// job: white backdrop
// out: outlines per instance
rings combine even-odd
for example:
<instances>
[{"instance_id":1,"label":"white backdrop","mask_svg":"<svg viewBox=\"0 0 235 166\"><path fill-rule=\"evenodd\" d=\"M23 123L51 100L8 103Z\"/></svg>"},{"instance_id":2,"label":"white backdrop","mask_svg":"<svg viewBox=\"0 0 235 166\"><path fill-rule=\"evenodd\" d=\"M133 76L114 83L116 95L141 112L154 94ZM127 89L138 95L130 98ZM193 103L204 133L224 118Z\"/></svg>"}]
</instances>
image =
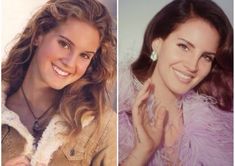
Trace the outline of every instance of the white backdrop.
<instances>
[{"instance_id":1,"label":"white backdrop","mask_svg":"<svg viewBox=\"0 0 235 166\"><path fill-rule=\"evenodd\" d=\"M2 40L1 46L3 51L2 56L5 56L7 52L12 45L13 44L13 40L17 34L22 32L28 21L35 12L36 10L40 8L40 6L46 2L48 1L46 0L0 0L2 4L2 10L0 10L2 15L1 27L2 29L2 37L0 36ZM114 18L115 20L116 18L116 12L117 14L116 7L116 0L98 0L104 3L108 8Z\"/></svg>"},{"instance_id":2,"label":"white backdrop","mask_svg":"<svg viewBox=\"0 0 235 166\"><path fill-rule=\"evenodd\" d=\"M42 4L46 2L46 0L3 0L2 3L2 7L3 11L2 16L2 32L3 30L2 37L2 43L3 55L1 56L6 56L6 51L12 46L12 42L15 37L17 34L22 32L27 23L27 22L34 13Z\"/></svg>"}]
</instances>

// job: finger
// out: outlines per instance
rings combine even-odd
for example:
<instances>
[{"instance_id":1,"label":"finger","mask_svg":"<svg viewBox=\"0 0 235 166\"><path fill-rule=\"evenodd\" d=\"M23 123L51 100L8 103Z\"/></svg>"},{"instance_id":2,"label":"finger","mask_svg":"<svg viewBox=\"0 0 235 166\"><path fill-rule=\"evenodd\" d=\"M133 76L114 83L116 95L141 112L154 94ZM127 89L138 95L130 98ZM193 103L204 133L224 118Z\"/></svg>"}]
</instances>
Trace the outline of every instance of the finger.
<instances>
[{"instance_id":1,"label":"finger","mask_svg":"<svg viewBox=\"0 0 235 166\"><path fill-rule=\"evenodd\" d=\"M149 132L153 131L152 130L153 125L154 127L154 121L151 120L153 119L150 119L147 111L146 111L143 117L143 122L144 120L143 125L144 129L148 132L146 133L149 133L151 134L149 135L154 134Z\"/></svg>"},{"instance_id":2,"label":"finger","mask_svg":"<svg viewBox=\"0 0 235 166\"><path fill-rule=\"evenodd\" d=\"M16 165L21 163L24 164L29 164L29 160L24 156L20 156L13 158L6 162L6 165Z\"/></svg>"},{"instance_id":3,"label":"finger","mask_svg":"<svg viewBox=\"0 0 235 166\"><path fill-rule=\"evenodd\" d=\"M145 112L147 112L147 102L143 101L142 102L139 107L138 112L139 117L140 116L144 116ZM143 118L142 117L142 119L143 119Z\"/></svg>"},{"instance_id":4,"label":"finger","mask_svg":"<svg viewBox=\"0 0 235 166\"><path fill-rule=\"evenodd\" d=\"M143 124L145 127L150 121L148 113L149 112L145 109L145 111L141 111L145 113L142 114Z\"/></svg>"},{"instance_id":5,"label":"finger","mask_svg":"<svg viewBox=\"0 0 235 166\"><path fill-rule=\"evenodd\" d=\"M161 106L160 105L157 109L159 110L156 111L155 118L155 128L161 131L163 130L164 121L166 116L167 111L166 111L165 107Z\"/></svg>"},{"instance_id":6,"label":"finger","mask_svg":"<svg viewBox=\"0 0 235 166\"><path fill-rule=\"evenodd\" d=\"M154 89L154 85L152 83L151 85L151 80L149 79L144 83L143 87L138 94L135 100L135 102L133 106L133 108L136 108L133 110L137 110L140 106L141 108L142 103L146 100L150 93L150 92L154 91L151 89Z\"/></svg>"},{"instance_id":7,"label":"finger","mask_svg":"<svg viewBox=\"0 0 235 166\"><path fill-rule=\"evenodd\" d=\"M146 100L150 94L150 89L149 89L140 95L138 95L138 97L136 99L134 106L138 108L142 105L145 100L146 102Z\"/></svg>"},{"instance_id":8,"label":"finger","mask_svg":"<svg viewBox=\"0 0 235 166\"><path fill-rule=\"evenodd\" d=\"M143 120L138 121L140 122L134 124L135 133L135 137L138 143L139 143L143 142L141 141L146 142L143 140L147 140L148 135L147 137L146 133L147 134L145 129L144 127ZM139 118L143 118L143 116L141 117L140 115Z\"/></svg>"},{"instance_id":9,"label":"finger","mask_svg":"<svg viewBox=\"0 0 235 166\"><path fill-rule=\"evenodd\" d=\"M147 91L146 93L141 96L140 95L138 99L137 97L135 104L133 106L132 113L133 117L133 121L140 120L138 121L142 120L142 118L138 116L143 116L143 112L147 111L146 110L147 105L146 104L146 100L148 97L150 93L150 91Z\"/></svg>"},{"instance_id":10,"label":"finger","mask_svg":"<svg viewBox=\"0 0 235 166\"><path fill-rule=\"evenodd\" d=\"M162 103L158 100L154 100L154 112L153 110L154 115L156 115L158 110L159 110L160 107L164 107L160 104Z\"/></svg>"},{"instance_id":11,"label":"finger","mask_svg":"<svg viewBox=\"0 0 235 166\"><path fill-rule=\"evenodd\" d=\"M142 126L144 122L145 113L147 112L146 108L146 104L144 104L137 110L139 111L135 111L138 113L134 113L133 117L133 121L134 125L138 126L141 125Z\"/></svg>"},{"instance_id":12,"label":"finger","mask_svg":"<svg viewBox=\"0 0 235 166\"><path fill-rule=\"evenodd\" d=\"M137 96L137 97L143 95L149 88L150 83L151 85L151 80L149 79L147 79L144 83L142 88L139 92Z\"/></svg>"},{"instance_id":13,"label":"finger","mask_svg":"<svg viewBox=\"0 0 235 166\"><path fill-rule=\"evenodd\" d=\"M144 107L140 108L144 110L140 110L140 114L137 115L137 119L139 119L135 121L135 124L133 121L134 124L136 140L140 143L141 142L148 139L147 136L148 138L144 124L146 120L144 119L147 119L147 114L148 114L145 107L143 106Z\"/></svg>"}]
</instances>

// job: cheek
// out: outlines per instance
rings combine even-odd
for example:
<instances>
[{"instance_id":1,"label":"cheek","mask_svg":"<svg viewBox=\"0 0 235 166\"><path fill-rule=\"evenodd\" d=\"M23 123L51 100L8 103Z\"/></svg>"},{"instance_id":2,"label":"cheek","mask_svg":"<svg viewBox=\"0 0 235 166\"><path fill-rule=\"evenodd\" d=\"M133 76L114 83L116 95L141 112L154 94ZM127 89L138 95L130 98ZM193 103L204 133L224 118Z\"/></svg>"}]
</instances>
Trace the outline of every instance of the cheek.
<instances>
[{"instance_id":1,"label":"cheek","mask_svg":"<svg viewBox=\"0 0 235 166\"><path fill-rule=\"evenodd\" d=\"M73 82L81 78L85 73L89 65L89 63L81 63L77 65L76 73L73 78Z\"/></svg>"},{"instance_id":2,"label":"cheek","mask_svg":"<svg viewBox=\"0 0 235 166\"><path fill-rule=\"evenodd\" d=\"M207 64L200 64L199 68L201 79L202 80L210 73L211 69L211 65Z\"/></svg>"},{"instance_id":3,"label":"cheek","mask_svg":"<svg viewBox=\"0 0 235 166\"><path fill-rule=\"evenodd\" d=\"M51 65L52 62L55 61L56 58L51 54L50 53L46 54L48 53L43 51L41 52L40 52L36 55L37 57L37 61L39 62L37 62L42 69L42 70L46 70L44 71L48 70L48 69Z\"/></svg>"},{"instance_id":4,"label":"cheek","mask_svg":"<svg viewBox=\"0 0 235 166\"><path fill-rule=\"evenodd\" d=\"M77 69L77 74L79 75L83 75L86 71L90 63L91 62L86 62L80 61L82 62L78 62Z\"/></svg>"},{"instance_id":5,"label":"cheek","mask_svg":"<svg viewBox=\"0 0 235 166\"><path fill-rule=\"evenodd\" d=\"M55 60L59 58L60 57L61 57L62 52L59 50L55 42L53 41L49 42L51 43L46 43L42 45L40 45L42 46L38 48L38 57L45 60Z\"/></svg>"},{"instance_id":6,"label":"cheek","mask_svg":"<svg viewBox=\"0 0 235 166\"><path fill-rule=\"evenodd\" d=\"M163 52L161 55L161 57L159 57L158 62L157 62L160 67L161 65L161 68L167 68L171 66L176 64L181 60L180 57L173 53L169 52Z\"/></svg>"},{"instance_id":7,"label":"cheek","mask_svg":"<svg viewBox=\"0 0 235 166\"><path fill-rule=\"evenodd\" d=\"M164 65L168 64L172 64L176 63L181 60L182 56L182 55L177 52L179 50L175 49L175 47L169 44L170 46L163 45L163 46L159 53L159 61Z\"/></svg>"}]
</instances>

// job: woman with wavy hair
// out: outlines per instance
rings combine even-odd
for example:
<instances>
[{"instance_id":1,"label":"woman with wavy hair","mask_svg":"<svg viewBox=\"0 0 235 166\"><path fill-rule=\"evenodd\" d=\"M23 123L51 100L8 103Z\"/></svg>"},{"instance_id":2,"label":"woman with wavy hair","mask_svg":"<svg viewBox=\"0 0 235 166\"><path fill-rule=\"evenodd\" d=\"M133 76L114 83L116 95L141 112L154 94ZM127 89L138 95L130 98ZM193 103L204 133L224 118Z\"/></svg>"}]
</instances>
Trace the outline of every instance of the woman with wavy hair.
<instances>
[{"instance_id":1,"label":"woman with wavy hair","mask_svg":"<svg viewBox=\"0 0 235 166\"><path fill-rule=\"evenodd\" d=\"M6 60L2 65L2 81L3 85L2 106L2 161L4 166L17 165L111 165L116 165L116 115L112 110L108 101L109 91L114 80L115 76L115 55L116 39L112 32L112 20L106 8L99 2L95 0L49 0L29 21L27 25L10 51Z\"/></svg>"},{"instance_id":2,"label":"woman with wavy hair","mask_svg":"<svg viewBox=\"0 0 235 166\"><path fill-rule=\"evenodd\" d=\"M141 51L138 58L131 66L130 73L122 76L120 82L119 109L119 160L121 165L149 165L153 166L162 165L182 165L189 166L204 165L208 166L231 165L233 164L233 77L233 29L228 19L219 6L210 0L174 0L167 5L154 16L148 25L145 34Z\"/></svg>"}]
</instances>

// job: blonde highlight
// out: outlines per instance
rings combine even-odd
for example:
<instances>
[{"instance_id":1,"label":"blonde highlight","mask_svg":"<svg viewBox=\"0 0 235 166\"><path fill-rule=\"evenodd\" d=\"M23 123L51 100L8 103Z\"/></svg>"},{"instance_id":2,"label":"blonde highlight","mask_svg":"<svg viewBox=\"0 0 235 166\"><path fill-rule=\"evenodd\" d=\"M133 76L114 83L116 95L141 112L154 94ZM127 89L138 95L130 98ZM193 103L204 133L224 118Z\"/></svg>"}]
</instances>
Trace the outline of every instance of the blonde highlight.
<instances>
[{"instance_id":1,"label":"blonde highlight","mask_svg":"<svg viewBox=\"0 0 235 166\"><path fill-rule=\"evenodd\" d=\"M116 38L113 34L113 21L106 8L102 4L95 0L50 0L31 18L18 40L11 49L5 62L2 63L2 80L7 85L6 92L7 96L10 96L18 90L22 83L35 52L37 48L34 43L37 36L48 33L53 29L57 27L68 19L72 17L90 24L98 30L100 35L100 46L86 72L80 79L61 90L61 96L58 102L57 108L70 130L69 134L80 132L82 123L81 121L82 117L85 112L90 112L100 123L102 115L105 110L105 106L108 104L106 96L113 84L116 73L115 65L116 63L115 53L116 45Z\"/></svg>"}]
</instances>

